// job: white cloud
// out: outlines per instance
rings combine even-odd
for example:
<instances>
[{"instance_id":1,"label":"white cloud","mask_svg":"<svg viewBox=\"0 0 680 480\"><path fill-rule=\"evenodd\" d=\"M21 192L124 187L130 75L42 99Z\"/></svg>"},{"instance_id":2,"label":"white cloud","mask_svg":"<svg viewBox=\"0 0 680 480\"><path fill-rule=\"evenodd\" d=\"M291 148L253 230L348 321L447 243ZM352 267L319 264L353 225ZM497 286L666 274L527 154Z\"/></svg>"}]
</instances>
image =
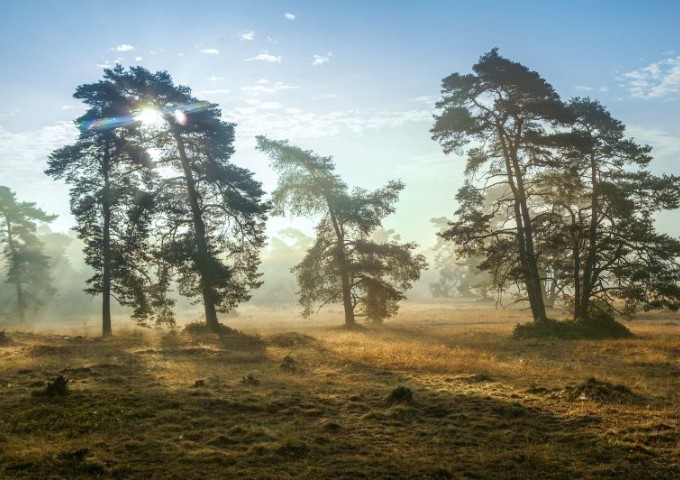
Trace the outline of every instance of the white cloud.
<instances>
[{"instance_id":1,"label":"white cloud","mask_svg":"<svg viewBox=\"0 0 680 480\"><path fill-rule=\"evenodd\" d=\"M608 93L610 89L606 86L602 86L604 87L600 87L598 91L601 93Z\"/></svg>"},{"instance_id":2,"label":"white cloud","mask_svg":"<svg viewBox=\"0 0 680 480\"><path fill-rule=\"evenodd\" d=\"M73 106L69 105L64 105L59 108L62 110L70 110L74 108Z\"/></svg>"},{"instance_id":3,"label":"white cloud","mask_svg":"<svg viewBox=\"0 0 680 480\"><path fill-rule=\"evenodd\" d=\"M283 104L282 104L278 102L261 102L263 103L259 103L255 106L259 109L266 110L277 110L283 108Z\"/></svg>"},{"instance_id":4,"label":"white cloud","mask_svg":"<svg viewBox=\"0 0 680 480\"><path fill-rule=\"evenodd\" d=\"M653 147L652 154L654 160L650 165L652 170L654 170L654 166L657 162L666 166L673 165L673 172L665 172L668 173L680 174L680 138L679 134L674 135L666 131L637 126L631 124L627 129L628 134L634 137L637 142L649 144Z\"/></svg>"},{"instance_id":5,"label":"white cloud","mask_svg":"<svg viewBox=\"0 0 680 480\"><path fill-rule=\"evenodd\" d=\"M214 75L213 75L206 78L208 81L215 82L222 81L225 79L222 77Z\"/></svg>"},{"instance_id":6,"label":"white cloud","mask_svg":"<svg viewBox=\"0 0 680 480\"><path fill-rule=\"evenodd\" d=\"M203 48L198 50L201 53L213 55L219 55L219 49L215 48Z\"/></svg>"},{"instance_id":7,"label":"white cloud","mask_svg":"<svg viewBox=\"0 0 680 480\"><path fill-rule=\"evenodd\" d=\"M265 79L261 79L256 82L256 85L240 87L241 89L247 96L255 96L276 94L281 91L295 89L300 87L279 82L272 83Z\"/></svg>"},{"instance_id":8,"label":"white cloud","mask_svg":"<svg viewBox=\"0 0 680 480\"><path fill-rule=\"evenodd\" d=\"M241 34L241 40L246 41L250 41L254 40L255 37L255 33L252 31L248 31Z\"/></svg>"},{"instance_id":9,"label":"white cloud","mask_svg":"<svg viewBox=\"0 0 680 480\"><path fill-rule=\"evenodd\" d=\"M680 56L674 56L648 65L642 68L622 74L622 79L625 83L624 85L629 91L632 97L645 99L664 98L675 98L680 96Z\"/></svg>"},{"instance_id":10,"label":"white cloud","mask_svg":"<svg viewBox=\"0 0 680 480\"><path fill-rule=\"evenodd\" d=\"M438 96L426 95L422 95L424 96L420 96L414 97L409 99L409 102L421 104L425 104L434 106L435 102L438 100Z\"/></svg>"},{"instance_id":11,"label":"white cloud","mask_svg":"<svg viewBox=\"0 0 680 480\"><path fill-rule=\"evenodd\" d=\"M325 55L314 55L312 65L315 66L320 66L325 64L329 62L332 55L332 52L330 52Z\"/></svg>"},{"instance_id":12,"label":"white cloud","mask_svg":"<svg viewBox=\"0 0 680 480\"><path fill-rule=\"evenodd\" d=\"M135 59L136 62L139 62L143 61L143 57L139 56L136 56Z\"/></svg>"},{"instance_id":13,"label":"white cloud","mask_svg":"<svg viewBox=\"0 0 680 480\"><path fill-rule=\"evenodd\" d=\"M287 20L291 21L295 20L296 16L296 15L292 13L286 12L284 15L284 16Z\"/></svg>"},{"instance_id":14,"label":"white cloud","mask_svg":"<svg viewBox=\"0 0 680 480\"><path fill-rule=\"evenodd\" d=\"M263 108L261 104L235 109L224 113L228 120L236 122L239 126L239 133L245 137L251 137L266 131L272 137L282 137L294 139L308 138L329 137L347 133L355 134L398 127L409 124L423 122L431 122L433 112L429 109L423 110L347 110L326 112L322 113L305 111L297 108L284 108L275 102L263 104L268 108Z\"/></svg>"},{"instance_id":15,"label":"white cloud","mask_svg":"<svg viewBox=\"0 0 680 480\"><path fill-rule=\"evenodd\" d=\"M107 68L111 68L113 65L108 61L103 62L105 63L100 63L96 64L98 68L103 68L101 69Z\"/></svg>"},{"instance_id":16,"label":"white cloud","mask_svg":"<svg viewBox=\"0 0 680 480\"><path fill-rule=\"evenodd\" d=\"M246 61L262 61L272 63L281 63L282 57L271 54L266 51L264 51L254 57L248 58L247 57Z\"/></svg>"},{"instance_id":17,"label":"white cloud","mask_svg":"<svg viewBox=\"0 0 680 480\"><path fill-rule=\"evenodd\" d=\"M33 201L48 212L61 215L55 222L58 229L67 229L72 223L69 213L68 198L68 191L63 182L57 182L44 174L47 158L52 151L74 141L79 133L73 123L69 121L43 127L37 130L20 132L9 132L0 127L0 150L6 160L0 163L0 176L4 184L16 191L19 198L25 201Z\"/></svg>"},{"instance_id":18,"label":"white cloud","mask_svg":"<svg viewBox=\"0 0 680 480\"><path fill-rule=\"evenodd\" d=\"M590 92L594 89L593 88L589 86L575 86L574 89L575 90L577 91Z\"/></svg>"},{"instance_id":19,"label":"white cloud","mask_svg":"<svg viewBox=\"0 0 680 480\"><path fill-rule=\"evenodd\" d=\"M199 90L198 94L203 96L207 96L230 93L229 92L231 91L228 89L208 89L204 90Z\"/></svg>"},{"instance_id":20,"label":"white cloud","mask_svg":"<svg viewBox=\"0 0 680 480\"><path fill-rule=\"evenodd\" d=\"M181 52L177 54L179 57L183 57L185 55L183 54L185 53Z\"/></svg>"},{"instance_id":21,"label":"white cloud","mask_svg":"<svg viewBox=\"0 0 680 480\"><path fill-rule=\"evenodd\" d=\"M122 52L135 50L135 49L132 45L128 44L121 44L117 46L112 48L111 50Z\"/></svg>"}]
</instances>

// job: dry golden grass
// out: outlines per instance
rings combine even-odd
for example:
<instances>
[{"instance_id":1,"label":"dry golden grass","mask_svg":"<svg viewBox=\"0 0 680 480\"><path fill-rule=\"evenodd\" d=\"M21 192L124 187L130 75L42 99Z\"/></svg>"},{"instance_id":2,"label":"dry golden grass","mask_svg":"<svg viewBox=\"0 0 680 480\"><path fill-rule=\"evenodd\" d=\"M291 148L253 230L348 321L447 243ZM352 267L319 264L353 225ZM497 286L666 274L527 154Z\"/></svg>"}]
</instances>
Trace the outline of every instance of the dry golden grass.
<instances>
[{"instance_id":1,"label":"dry golden grass","mask_svg":"<svg viewBox=\"0 0 680 480\"><path fill-rule=\"evenodd\" d=\"M680 391L680 322L676 314L655 314L628 324L636 338L607 341L512 340L509 335L516 323L527 320L526 312L466 306L427 305L406 307L399 317L383 326L349 330L337 326L342 316L332 313L303 323L290 312L243 309L240 316L226 322L246 334L194 334L122 329L111 340L82 335L82 326L66 335L46 332L7 332L12 341L0 346L0 478L369 478L537 478L680 478ZM69 379L70 395L51 397L38 394L60 374ZM394 404L386 398L400 384L412 389L414 401Z\"/></svg>"}]
</instances>

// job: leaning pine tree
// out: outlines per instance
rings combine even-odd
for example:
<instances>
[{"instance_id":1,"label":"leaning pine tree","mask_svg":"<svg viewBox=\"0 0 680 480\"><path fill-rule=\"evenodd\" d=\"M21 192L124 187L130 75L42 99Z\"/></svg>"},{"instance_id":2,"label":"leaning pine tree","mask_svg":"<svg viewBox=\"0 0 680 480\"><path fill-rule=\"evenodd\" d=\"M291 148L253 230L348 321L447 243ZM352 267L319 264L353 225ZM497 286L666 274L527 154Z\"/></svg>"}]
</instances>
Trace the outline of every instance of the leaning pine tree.
<instances>
[{"instance_id":1,"label":"leaning pine tree","mask_svg":"<svg viewBox=\"0 0 680 480\"><path fill-rule=\"evenodd\" d=\"M354 326L356 317L365 317L373 323L379 323L397 312L399 301L405 298L404 293L420 276L420 272L426 265L424 256L414 253L415 243L400 243L396 240L378 241L371 237L381 227L383 219L394 211L394 206L404 185L400 182L391 181L384 187L371 192L358 188L351 191L336 172L331 158L319 156L284 142L258 136L258 149L270 155L272 167L279 173L278 185L272 195L276 213L319 217L315 242L302 261L293 269L298 281L300 302L303 307L303 316L309 316L316 309L330 303L343 303L346 326Z\"/></svg>"},{"instance_id":2,"label":"leaning pine tree","mask_svg":"<svg viewBox=\"0 0 680 480\"><path fill-rule=\"evenodd\" d=\"M445 153L460 152L467 146L466 184L458 191L459 207L449 229L441 233L443 238L455 241L460 251L470 255L481 254L494 256L512 254L518 261L518 280L526 290L534 322L546 321L542 279L539 268L540 253L537 249L532 202L541 194L535 181L536 174L545 168L550 159L543 148L546 127L553 123L567 120L570 116L552 86L537 73L518 63L505 59L494 49L481 57L471 74L452 74L442 80L442 99L437 103L438 113L432 130L433 138L441 143ZM499 185L507 187L508 194L496 202L497 211L508 212L508 220L499 228L493 224L496 212L484 212L486 192Z\"/></svg>"}]
</instances>

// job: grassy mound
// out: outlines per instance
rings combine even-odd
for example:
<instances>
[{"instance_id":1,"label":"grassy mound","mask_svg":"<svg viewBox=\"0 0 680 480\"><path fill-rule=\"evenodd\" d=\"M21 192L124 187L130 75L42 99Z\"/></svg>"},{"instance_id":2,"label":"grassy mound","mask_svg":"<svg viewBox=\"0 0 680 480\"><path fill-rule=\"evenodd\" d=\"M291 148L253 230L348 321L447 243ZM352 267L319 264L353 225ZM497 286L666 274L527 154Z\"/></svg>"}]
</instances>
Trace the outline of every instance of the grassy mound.
<instances>
[{"instance_id":1,"label":"grassy mound","mask_svg":"<svg viewBox=\"0 0 680 480\"><path fill-rule=\"evenodd\" d=\"M627 403L636 401L640 399L631 389L624 385L607 382L592 377L582 383L574 386L569 386L564 389L564 397L570 400L592 400L605 403Z\"/></svg>"},{"instance_id":2,"label":"grassy mound","mask_svg":"<svg viewBox=\"0 0 680 480\"><path fill-rule=\"evenodd\" d=\"M204 322L200 321L189 323L184 326L183 331L188 334L195 335L203 335L217 333L223 335L231 335L239 333L238 331L226 326L222 324L218 324L218 331L213 330L211 327Z\"/></svg>"},{"instance_id":3,"label":"grassy mound","mask_svg":"<svg viewBox=\"0 0 680 480\"><path fill-rule=\"evenodd\" d=\"M520 339L554 338L563 339L598 339L629 338L633 335L625 326L611 318L603 317L585 321L561 321L550 319L540 323L534 322L516 325L513 334L513 338Z\"/></svg>"}]
</instances>

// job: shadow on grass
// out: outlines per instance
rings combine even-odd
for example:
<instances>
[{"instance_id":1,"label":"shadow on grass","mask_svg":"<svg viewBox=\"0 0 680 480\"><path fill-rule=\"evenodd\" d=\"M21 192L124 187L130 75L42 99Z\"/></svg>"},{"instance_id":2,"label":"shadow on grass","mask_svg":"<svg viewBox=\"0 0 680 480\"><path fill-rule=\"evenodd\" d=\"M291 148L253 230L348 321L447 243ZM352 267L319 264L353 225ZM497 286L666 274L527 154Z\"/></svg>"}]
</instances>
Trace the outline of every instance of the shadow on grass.
<instances>
[{"instance_id":1,"label":"shadow on grass","mask_svg":"<svg viewBox=\"0 0 680 480\"><path fill-rule=\"evenodd\" d=\"M338 355L308 335L282 334L263 340L245 340L241 337L191 335L169 334L160 339L161 348L150 349L147 339L53 340L54 351L31 350L32 345L24 344L25 353L33 356L34 364L23 372L6 372L1 380L17 385L0 403L4 413L0 473L7 478L386 478L398 479L495 478L672 478L680 475L676 462L660 462L656 449L595 433L604 428L601 417L590 415L561 418L546 408L535 407L510 398L493 397L480 393L458 393L453 389L434 389L416 373L407 380L396 373ZM34 383L59 372L70 377L71 394L59 399L30 399ZM282 372L276 360L265 357L267 347L283 349L305 367L294 373ZM406 382L414 394L411 402L392 404L387 397L394 388ZM213 375L200 384L192 384L185 378L197 371L208 371ZM257 385L241 383L240 377L248 370L261 380ZM256 365L242 359L251 356L260 360Z\"/></svg>"}]
</instances>

